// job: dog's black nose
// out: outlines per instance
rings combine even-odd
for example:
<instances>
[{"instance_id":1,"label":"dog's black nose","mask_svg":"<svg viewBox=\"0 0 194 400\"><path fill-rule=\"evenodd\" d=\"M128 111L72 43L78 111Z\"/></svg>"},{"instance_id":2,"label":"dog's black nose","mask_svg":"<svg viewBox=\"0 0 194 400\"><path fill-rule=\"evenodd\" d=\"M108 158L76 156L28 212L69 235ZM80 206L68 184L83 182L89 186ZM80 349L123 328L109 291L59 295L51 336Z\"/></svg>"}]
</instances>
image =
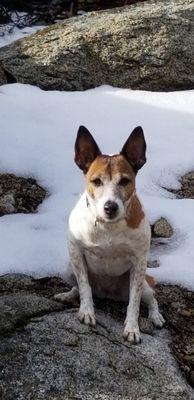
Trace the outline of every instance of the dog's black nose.
<instances>
[{"instance_id":1,"label":"dog's black nose","mask_svg":"<svg viewBox=\"0 0 194 400\"><path fill-rule=\"evenodd\" d=\"M115 217L118 210L118 204L115 202L108 200L110 201L107 201L104 205L104 209L105 213L109 218L113 218Z\"/></svg>"}]
</instances>

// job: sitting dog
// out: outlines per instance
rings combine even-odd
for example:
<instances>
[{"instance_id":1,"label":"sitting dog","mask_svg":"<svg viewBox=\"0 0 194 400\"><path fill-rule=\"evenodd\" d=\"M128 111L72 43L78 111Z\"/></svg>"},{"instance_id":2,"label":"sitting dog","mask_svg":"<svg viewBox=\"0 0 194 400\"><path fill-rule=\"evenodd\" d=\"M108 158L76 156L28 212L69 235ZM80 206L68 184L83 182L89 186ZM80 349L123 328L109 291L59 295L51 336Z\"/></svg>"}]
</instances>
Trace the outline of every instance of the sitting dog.
<instances>
[{"instance_id":1,"label":"sitting dog","mask_svg":"<svg viewBox=\"0 0 194 400\"><path fill-rule=\"evenodd\" d=\"M85 127L80 126L75 145L75 162L85 175L86 189L69 216L69 247L70 261L77 281L78 289L74 287L69 293L62 293L55 296L57 300L64 302L71 300L79 295L80 299L79 317L80 321L95 327L96 322L92 295L103 298L128 301L128 305L123 336L130 343L139 343L141 339L138 323L140 299L148 306L149 317L157 327L163 327L164 320L158 309L158 305L154 295L154 279L146 274L147 258L150 246L150 226L144 210L136 194L135 185L136 172L146 163L146 144L142 128L136 127L127 140L119 154L113 155L103 155L91 134Z\"/></svg>"}]
</instances>

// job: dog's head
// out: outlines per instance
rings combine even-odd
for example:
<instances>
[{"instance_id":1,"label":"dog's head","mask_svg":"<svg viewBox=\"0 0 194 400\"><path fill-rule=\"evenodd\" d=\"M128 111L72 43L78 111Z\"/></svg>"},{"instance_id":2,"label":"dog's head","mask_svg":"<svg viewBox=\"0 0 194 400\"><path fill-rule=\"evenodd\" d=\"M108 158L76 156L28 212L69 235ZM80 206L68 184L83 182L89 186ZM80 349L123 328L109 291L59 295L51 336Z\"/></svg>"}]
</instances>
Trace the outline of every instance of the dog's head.
<instances>
[{"instance_id":1,"label":"dog's head","mask_svg":"<svg viewBox=\"0 0 194 400\"><path fill-rule=\"evenodd\" d=\"M86 177L86 189L88 197L88 201L97 219L107 222L114 222L125 217L126 211L135 190L135 178L138 170L145 164L146 160L145 154L146 150L146 144L142 128L137 126L131 134L124 145L120 153L115 155L103 155L94 139L88 130L84 127L80 126L75 144L75 161L78 166L84 173Z\"/></svg>"}]
</instances>

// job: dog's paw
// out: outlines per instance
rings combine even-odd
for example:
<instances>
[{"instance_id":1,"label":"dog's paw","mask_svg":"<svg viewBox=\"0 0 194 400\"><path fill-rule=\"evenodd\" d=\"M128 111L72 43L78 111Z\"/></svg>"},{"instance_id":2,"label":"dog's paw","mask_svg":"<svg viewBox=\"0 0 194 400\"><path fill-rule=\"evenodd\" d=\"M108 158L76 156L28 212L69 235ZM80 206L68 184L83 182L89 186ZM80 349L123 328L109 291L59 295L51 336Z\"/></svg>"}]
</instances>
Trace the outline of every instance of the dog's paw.
<instances>
[{"instance_id":1,"label":"dog's paw","mask_svg":"<svg viewBox=\"0 0 194 400\"><path fill-rule=\"evenodd\" d=\"M79 296L79 293L77 288L75 287L73 287L70 291L62 293L61 293L54 295L54 299L59 302L66 303L71 303L75 301Z\"/></svg>"},{"instance_id":2,"label":"dog's paw","mask_svg":"<svg viewBox=\"0 0 194 400\"><path fill-rule=\"evenodd\" d=\"M93 309L88 307L88 308L83 307L85 308L80 307L78 315L78 317L81 323L95 327L96 323L96 319L95 316L94 311Z\"/></svg>"},{"instance_id":3,"label":"dog's paw","mask_svg":"<svg viewBox=\"0 0 194 400\"><path fill-rule=\"evenodd\" d=\"M130 344L136 344L141 343L141 338L139 329L138 325L132 325L126 322L123 334L124 339Z\"/></svg>"},{"instance_id":4,"label":"dog's paw","mask_svg":"<svg viewBox=\"0 0 194 400\"><path fill-rule=\"evenodd\" d=\"M165 320L161 314L160 315L159 311L153 311L153 312L149 314L149 318L157 328L162 328L165 322Z\"/></svg>"}]
</instances>

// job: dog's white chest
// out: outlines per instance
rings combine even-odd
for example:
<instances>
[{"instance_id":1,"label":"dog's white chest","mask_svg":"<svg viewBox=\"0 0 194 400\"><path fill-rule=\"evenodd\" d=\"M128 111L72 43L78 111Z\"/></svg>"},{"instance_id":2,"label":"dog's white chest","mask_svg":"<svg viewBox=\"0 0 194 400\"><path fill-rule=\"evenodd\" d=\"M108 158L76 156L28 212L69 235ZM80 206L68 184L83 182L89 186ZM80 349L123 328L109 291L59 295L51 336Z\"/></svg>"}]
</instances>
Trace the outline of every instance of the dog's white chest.
<instances>
[{"instance_id":1,"label":"dog's white chest","mask_svg":"<svg viewBox=\"0 0 194 400\"><path fill-rule=\"evenodd\" d=\"M69 227L71 247L71 258L74 258L78 247L85 257L89 271L97 275L106 276L104 275L115 277L123 274L130 269L131 266L146 253L149 247L149 225L143 220L138 229L133 229L129 228L125 219L123 219L116 223L112 223L104 224L100 222L95 223L95 219L90 211L86 206L85 198L83 196L72 211L69 221Z\"/></svg>"},{"instance_id":2,"label":"dog's white chest","mask_svg":"<svg viewBox=\"0 0 194 400\"><path fill-rule=\"evenodd\" d=\"M114 228L108 232L98 231L93 235L92 239L94 244L90 243L90 244L84 246L84 254L86 258L87 264L90 271L98 275L118 276L124 273L129 270L134 253L130 245L130 241L125 231L123 232L114 232Z\"/></svg>"}]
</instances>

